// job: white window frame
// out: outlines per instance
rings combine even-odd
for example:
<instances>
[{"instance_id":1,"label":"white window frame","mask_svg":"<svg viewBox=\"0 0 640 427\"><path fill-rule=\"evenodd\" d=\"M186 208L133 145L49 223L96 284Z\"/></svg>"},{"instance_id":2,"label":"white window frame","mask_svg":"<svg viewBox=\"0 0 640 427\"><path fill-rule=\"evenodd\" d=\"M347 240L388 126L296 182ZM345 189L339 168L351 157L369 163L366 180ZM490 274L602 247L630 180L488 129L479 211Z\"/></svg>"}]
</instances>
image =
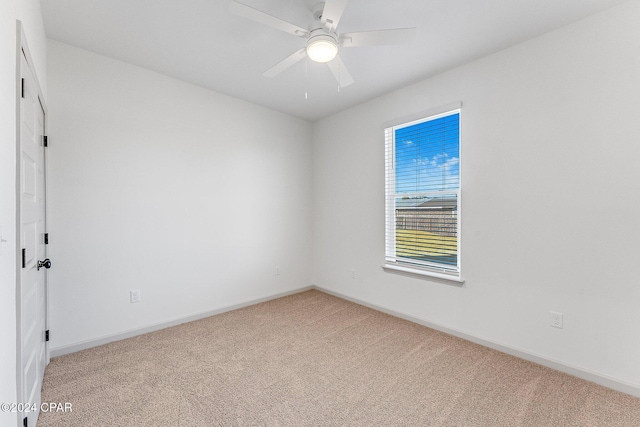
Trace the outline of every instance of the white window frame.
<instances>
[{"instance_id":1,"label":"white window frame","mask_svg":"<svg viewBox=\"0 0 640 427\"><path fill-rule=\"evenodd\" d=\"M385 139L385 261L382 267L386 270L397 271L410 274L431 277L464 284L461 274L461 203L462 171L460 166L458 190L453 190L406 193L402 195L416 196L455 195L457 202L457 266L448 267L441 264L424 262L417 263L396 258L396 205L395 178L396 174L395 167L395 134L397 130L458 113L461 117L461 103L455 103L416 115L410 118L402 119L385 125L384 133ZM462 142L461 131L459 130L458 148L460 153Z\"/></svg>"}]
</instances>

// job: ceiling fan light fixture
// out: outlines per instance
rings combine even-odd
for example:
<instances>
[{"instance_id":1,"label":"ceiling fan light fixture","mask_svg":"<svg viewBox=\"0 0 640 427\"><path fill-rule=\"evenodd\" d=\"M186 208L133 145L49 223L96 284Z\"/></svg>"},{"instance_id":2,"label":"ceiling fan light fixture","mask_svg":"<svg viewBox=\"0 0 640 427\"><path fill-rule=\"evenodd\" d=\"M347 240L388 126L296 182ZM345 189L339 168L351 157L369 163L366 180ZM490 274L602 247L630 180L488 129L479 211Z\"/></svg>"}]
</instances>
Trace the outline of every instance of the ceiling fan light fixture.
<instances>
[{"instance_id":1,"label":"ceiling fan light fixture","mask_svg":"<svg viewBox=\"0 0 640 427\"><path fill-rule=\"evenodd\" d=\"M321 34L313 37L309 39L306 49L307 54L311 60L321 63L329 62L335 58L338 52L338 46L336 40L328 34Z\"/></svg>"}]
</instances>

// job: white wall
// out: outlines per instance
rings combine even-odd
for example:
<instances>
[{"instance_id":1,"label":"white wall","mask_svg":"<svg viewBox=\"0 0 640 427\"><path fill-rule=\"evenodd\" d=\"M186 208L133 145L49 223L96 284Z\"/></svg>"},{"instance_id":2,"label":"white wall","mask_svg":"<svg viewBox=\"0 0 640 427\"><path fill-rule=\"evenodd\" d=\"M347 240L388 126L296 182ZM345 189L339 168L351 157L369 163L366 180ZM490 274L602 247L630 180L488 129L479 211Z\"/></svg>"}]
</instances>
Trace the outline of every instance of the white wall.
<instances>
[{"instance_id":1,"label":"white wall","mask_svg":"<svg viewBox=\"0 0 640 427\"><path fill-rule=\"evenodd\" d=\"M314 126L314 250L313 283L320 287L419 319L608 378L640 390L640 298L638 250L640 239L640 167L640 2L633 1L564 28L317 122ZM383 272L384 253L384 156L383 123L456 101L464 102L461 119L462 229L462 274L467 283L459 287L428 279ZM564 312L564 329L550 328L549 310ZM351 279L351 269L357 269L357 279Z\"/></svg>"},{"instance_id":2,"label":"white wall","mask_svg":"<svg viewBox=\"0 0 640 427\"><path fill-rule=\"evenodd\" d=\"M50 134L50 246L52 262L50 312L53 351L137 329L305 287L310 285L311 221L311 123L51 40L48 46ZM142 303L130 304L129 291L141 289ZM275 276L275 267L279 266L282 274Z\"/></svg>"},{"instance_id":3,"label":"white wall","mask_svg":"<svg viewBox=\"0 0 640 427\"><path fill-rule=\"evenodd\" d=\"M16 74L17 18L21 21L25 32L34 64L42 89L46 93L46 42L39 1L35 0L3 0L0 4L0 225L2 237L8 241L0 246L0 402L16 402L16 248L16 168ZM12 426L18 423L17 414L8 412L0 412L0 426Z\"/></svg>"}]
</instances>

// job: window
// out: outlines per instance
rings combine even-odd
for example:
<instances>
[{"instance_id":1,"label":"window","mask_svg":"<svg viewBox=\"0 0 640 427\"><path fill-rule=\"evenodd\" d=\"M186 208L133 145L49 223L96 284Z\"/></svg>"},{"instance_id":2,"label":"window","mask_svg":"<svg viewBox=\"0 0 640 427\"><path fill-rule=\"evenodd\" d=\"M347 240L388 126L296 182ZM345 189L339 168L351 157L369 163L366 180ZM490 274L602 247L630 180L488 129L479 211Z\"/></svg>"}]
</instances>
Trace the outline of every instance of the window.
<instances>
[{"instance_id":1,"label":"window","mask_svg":"<svg viewBox=\"0 0 640 427\"><path fill-rule=\"evenodd\" d=\"M460 109L385 129L386 199L386 267L458 280L460 271L459 252L459 197L460 193L459 152L459 129Z\"/></svg>"}]
</instances>

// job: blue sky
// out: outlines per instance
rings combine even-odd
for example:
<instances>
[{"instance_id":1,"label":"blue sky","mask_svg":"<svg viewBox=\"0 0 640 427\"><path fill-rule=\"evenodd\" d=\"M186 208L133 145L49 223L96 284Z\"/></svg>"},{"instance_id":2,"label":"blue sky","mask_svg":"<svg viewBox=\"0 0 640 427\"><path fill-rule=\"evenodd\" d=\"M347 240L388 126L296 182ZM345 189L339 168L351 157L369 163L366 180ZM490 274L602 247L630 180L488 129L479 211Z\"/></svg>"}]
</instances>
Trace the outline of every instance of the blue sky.
<instances>
[{"instance_id":1,"label":"blue sky","mask_svg":"<svg viewBox=\"0 0 640 427\"><path fill-rule=\"evenodd\" d=\"M396 193L404 193L434 191L459 189L459 112L458 113L395 130L396 182Z\"/></svg>"}]
</instances>

